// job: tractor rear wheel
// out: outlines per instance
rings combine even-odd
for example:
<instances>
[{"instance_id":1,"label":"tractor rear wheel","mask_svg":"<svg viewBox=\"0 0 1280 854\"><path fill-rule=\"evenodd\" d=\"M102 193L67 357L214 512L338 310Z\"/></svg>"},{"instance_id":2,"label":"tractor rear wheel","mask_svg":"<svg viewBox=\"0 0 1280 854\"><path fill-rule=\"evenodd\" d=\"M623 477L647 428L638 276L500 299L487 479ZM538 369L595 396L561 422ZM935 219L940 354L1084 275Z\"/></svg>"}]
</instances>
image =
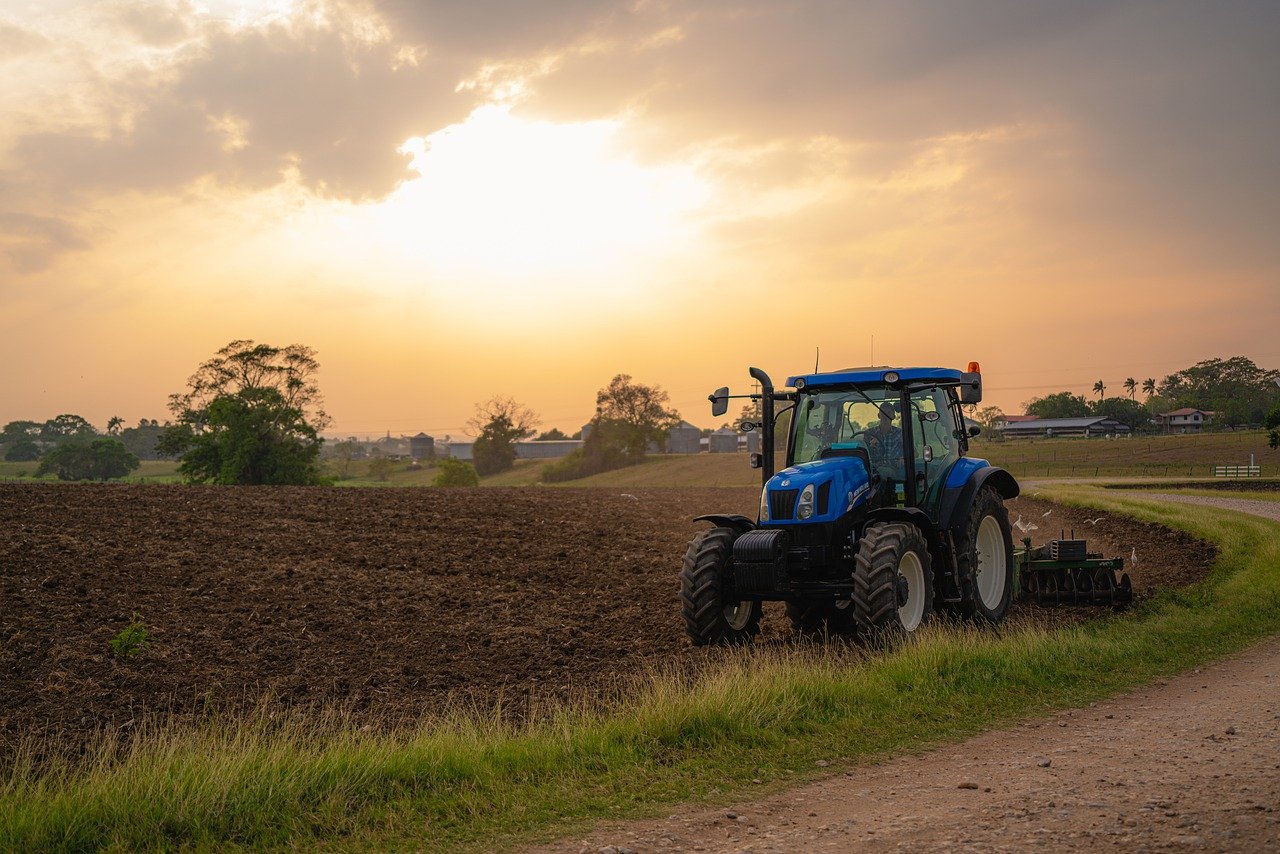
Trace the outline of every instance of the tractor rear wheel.
<instances>
[{"instance_id":1,"label":"tractor rear wheel","mask_svg":"<svg viewBox=\"0 0 1280 854\"><path fill-rule=\"evenodd\" d=\"M732 548L737 535L733 528L717 527L701 533L693 538L686 552L681 573L681 601L686 630L695 645L747 643L758 633L762 609L759 601L737 598L733 593Z\"/></svg>"},{"instance_id":2,"label":"tractor rear wheel","mask_svg":"<svg viewBox=\"0 0 1280 854\"><path fill-rule=\"evenodd\" d=\"M933 579L930 554L924 538L915 526L903 523L880 523L868 525L858 545L853 575L852 611L859 629L870 635L891 636L910 635L928 622L932 614L933 594Z\"/></svg>"},{"instance_id":3,"label":"tractor rear wheel","mask_svg":"<svg viewBox=\"0 0 1280 854\"><path fill-rule=\"evenodd\" d=\"M856 623L851 600L841 600L834 602L816 602L808 601L786 603L786 612L794 630L803 635L821 635L825 633L833 635L846 635L856 632Z\"/></svg>"},{"instance_id":4,"label":"tractor rear wheel","mask_svg":"<svg viewBox=\"0 0 1280 854\"><path fill-rule=\"evenodd\" d=\"M963 607L965 616L989 623L999 623L1006 617L1012 598L1015 565L1008 513L999 494L989 486L979 490L970 511L966 525L955 543L958 574L965 583L967 593Z\"/></svg>"}]
</instances>

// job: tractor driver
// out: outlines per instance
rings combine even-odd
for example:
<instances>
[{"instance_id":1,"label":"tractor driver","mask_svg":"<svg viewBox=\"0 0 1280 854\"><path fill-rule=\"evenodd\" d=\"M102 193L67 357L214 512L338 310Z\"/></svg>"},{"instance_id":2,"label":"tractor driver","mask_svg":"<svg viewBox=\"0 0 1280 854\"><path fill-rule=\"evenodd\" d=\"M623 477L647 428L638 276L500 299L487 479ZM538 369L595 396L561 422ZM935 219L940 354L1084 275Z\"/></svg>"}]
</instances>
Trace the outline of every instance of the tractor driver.
<instances>
[{"instance_id":1,"label":"tractor driver","mask_svg":"<svg viewBox=\"0 0 1280 854\"><path fill-rule=\"evenodd\" d=\"M897 415L895 407L889 403L882 403L879 408L879 421L877 425L867 429L864 434L873 466L884 478L901 480L904 476L903 463L903 447L902 430L893 423Z\"/></svg>"}]
</instances>

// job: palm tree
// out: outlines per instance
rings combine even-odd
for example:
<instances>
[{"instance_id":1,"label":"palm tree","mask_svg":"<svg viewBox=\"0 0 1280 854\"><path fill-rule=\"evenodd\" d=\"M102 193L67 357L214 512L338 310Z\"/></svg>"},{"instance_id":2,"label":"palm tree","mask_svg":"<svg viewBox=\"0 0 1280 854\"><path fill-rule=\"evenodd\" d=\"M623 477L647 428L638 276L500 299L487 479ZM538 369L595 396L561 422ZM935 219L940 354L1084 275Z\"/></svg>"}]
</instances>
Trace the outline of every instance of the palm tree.
<instances>
[{"instance_id":1,"label":"palm tree","mask_svg":"<svg viewBox=\"0 0 1280 854\"><path fill-rule=\"evenodd\" d=\"M120 416L112 416L107 423L107 433L112 436L117 435L120 431L121 425L123 425L124 421Z\"/></svg>"},{"instance_id":2,"label":"palm tree","mask_svg":"<svg viewBox=\"0 0 1280 854\"><path fill-rule=\"evenodd\" d=\"M1129 377L1124 381L1123 386L1130 396L1131 400L1135 400L1135 395L1138 384L1134 377Z\"/></svg>"},{"instance_id":3,"label":"palm tree","mask_svg":"<svg viewBox=\"0 0 1280 854\"><path fill-rule=\"evenodd\" d=\"M1105 386L1103 380L1099 379L1094 385L1092 391L1098 394L1100 401L1102 400L1105 394Z\"/></svg>"},{"instance_id":4,"label":"palm tree","mask_svg":"<svg viewBox=\"0 0 1280 854\"><path fill-rule=\"evenodd\" d=\"M1147 378L1142 384L1142 390L1148 399L1156 394L1156 383L1154 378Z\"/></svg>"}]
</instances>

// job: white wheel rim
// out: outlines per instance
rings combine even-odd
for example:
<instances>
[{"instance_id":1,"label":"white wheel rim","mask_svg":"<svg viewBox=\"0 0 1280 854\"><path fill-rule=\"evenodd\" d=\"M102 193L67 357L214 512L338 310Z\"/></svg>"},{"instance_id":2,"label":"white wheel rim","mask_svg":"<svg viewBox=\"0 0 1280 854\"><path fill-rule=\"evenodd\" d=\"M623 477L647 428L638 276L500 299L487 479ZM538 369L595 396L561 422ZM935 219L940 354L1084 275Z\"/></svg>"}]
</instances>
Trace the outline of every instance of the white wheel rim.
<instances>
[{"instance_id":1,"label":"white wheel rim","mask_svg":"<svg viewBox=\"0 0 1280 854\"><path fill-rule=\"evenodd\" d=\"M899 563L898 572L907 582L907 598L905 603L898 608L899 619L904 629L909 632L918 628L923 619L925 607L924 586L924 568L919 558L914 552L908 551L903 554Z\"/></svg>"},{"instance_id":2,"label":"white wheel rim","mask_svg":"<svg viewBox=\"0 0 1280 854\"><path fill-rule=\"evenodd\" d=\"M739 631L745 628L749 621L752 613L753 602L749 600L744 600L737 603L726 605L723 610L724 618L733 630Z\"/></svg>"},{"instance_id":3,"label":"white wheel rim","mask_svg":"<svg viewBox=\"0 0 1280 854\"><path fill-rule=\"evenodd\" d=\"M995 516L985 516L980 524L977 536L976 547L977 552L976 583L979 597L984 607L993 611L1000 605L1006 583L1007 569L1007 558L1003 533Z\"/></svg>"}]
</instances>

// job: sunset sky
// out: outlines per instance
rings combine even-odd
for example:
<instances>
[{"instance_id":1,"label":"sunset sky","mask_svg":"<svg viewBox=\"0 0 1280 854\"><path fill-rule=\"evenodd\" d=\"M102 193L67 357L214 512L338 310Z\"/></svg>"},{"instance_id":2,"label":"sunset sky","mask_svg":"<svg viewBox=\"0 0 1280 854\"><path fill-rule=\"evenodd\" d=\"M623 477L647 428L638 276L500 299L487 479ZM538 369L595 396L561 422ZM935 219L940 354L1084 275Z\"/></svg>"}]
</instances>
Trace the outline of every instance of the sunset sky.
<instances>
[{"instance_id":1,"label":"sunset sky","mask_svg":"<svg viewBox=\"0 0 1280 854\"><path fill-rule=\"evenodd\" d=\"M812 369L817 346L824 369L866 364L877 364L983 366L989 401L1012 413L1035 394L1160 377L1207 357L1240 355L1280 368L1280 2L774 2L313 0L0 0L0 422L75 412L93 421L167 417L165 403L203 359L234 338L315 347L333 434L461 433L476 401L509 394L541 413L543 426L575 430L594 412L594 392L620 371L665 388L686 419L713 426L704 396L723 382L745 392L748 364L784 377Z\"/></svg>"}]
</instances>

